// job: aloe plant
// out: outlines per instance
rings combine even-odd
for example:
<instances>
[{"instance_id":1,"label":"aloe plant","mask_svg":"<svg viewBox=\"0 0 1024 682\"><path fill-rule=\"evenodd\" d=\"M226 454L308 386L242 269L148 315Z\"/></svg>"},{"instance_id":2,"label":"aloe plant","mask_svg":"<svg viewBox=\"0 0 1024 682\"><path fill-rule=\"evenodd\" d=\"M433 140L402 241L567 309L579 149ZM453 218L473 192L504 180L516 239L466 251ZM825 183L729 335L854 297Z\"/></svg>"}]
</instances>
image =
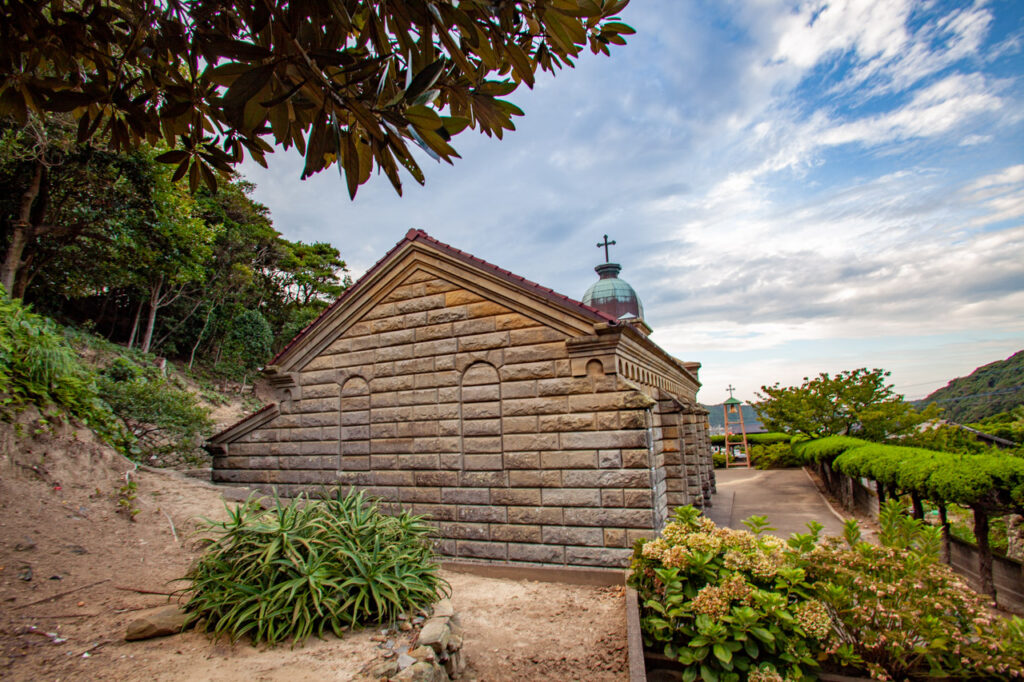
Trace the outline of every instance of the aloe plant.
<instances>
[{"instance_id":1,"label":"aloe plant","mask_svg":"<svg viewBox=\"0 0 1024 682\"><path fill-rule=\"evenodd\" d=\"M223 522L206 521L200 532L208 546L184 579L188 584L181 592L189 597L185 607L191 622L199 623L205 631L235 640L247 635L255 645L263 642L272 645L291 637L297 643L313 634L321 638L327 630L341 636L344 630L374 623L392 622L400 615L428 606L450 590L440 575L430 541L432 529L422 518L405 513L390 517L362 493L338 491L321 499L300 498L290 503L279 501L266 511L252 500L229 511L228 518Z\"/></svg>"}]
</instances>

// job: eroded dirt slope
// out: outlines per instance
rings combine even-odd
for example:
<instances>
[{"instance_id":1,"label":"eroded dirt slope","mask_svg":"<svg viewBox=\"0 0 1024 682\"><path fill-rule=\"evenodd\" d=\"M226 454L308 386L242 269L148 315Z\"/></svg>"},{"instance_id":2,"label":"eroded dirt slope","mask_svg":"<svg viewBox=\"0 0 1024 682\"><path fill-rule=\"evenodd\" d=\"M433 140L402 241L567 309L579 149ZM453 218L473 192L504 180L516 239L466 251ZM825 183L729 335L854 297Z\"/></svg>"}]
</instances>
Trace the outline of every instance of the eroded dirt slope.
<instances>
[{"instance_id":1,"label":"eroded dirt slope","mask_svg":"<svg viewBox=\"0 0 1024 682\"><path fill-rule=\"evenodd\" d=\"M87 429L63 427L52 433L39 433L30 413L14 424L0 423L0 678L16 680L66 679L111 680L283 680L360 679L360 671L383 655L374 629L351 634L343 639L310 640L304 647L265 650L241 643L214 642L195 632L143 642L123 642L125 626L141 612L167 603L171 593L197 553L191 537L200 517L222 518L225 512L221 489L175 472L143 470L95 440ZM570 679L617 680L627 677L623 590L492 579L459 573L446 573L466 633L467 679L494 680ZM135 481L134 522L117 502L127 481Z\"/></svg>"}]
</instances>

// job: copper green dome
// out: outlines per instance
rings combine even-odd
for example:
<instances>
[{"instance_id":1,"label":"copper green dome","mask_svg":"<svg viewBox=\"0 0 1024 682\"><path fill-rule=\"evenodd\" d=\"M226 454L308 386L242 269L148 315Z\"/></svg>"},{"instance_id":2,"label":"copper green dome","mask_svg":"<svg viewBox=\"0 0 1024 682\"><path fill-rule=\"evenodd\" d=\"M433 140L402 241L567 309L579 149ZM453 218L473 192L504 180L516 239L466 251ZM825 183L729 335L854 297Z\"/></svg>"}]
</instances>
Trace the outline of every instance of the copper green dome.
<instances>
[{"instance_id":1,"label":"copper green dome","mask_svg":"<svg viewBox=\"0 0 1024 682\"><path fill-rule=\"evenodd\" d=\"M622 267L616 263L604 263L594 268L601 278L589 288L582 298L582 302L618 319L635 317L642 320L644 316L642 304L633 288L625 281L617 277Z\"/></svg>"}]
</instances>

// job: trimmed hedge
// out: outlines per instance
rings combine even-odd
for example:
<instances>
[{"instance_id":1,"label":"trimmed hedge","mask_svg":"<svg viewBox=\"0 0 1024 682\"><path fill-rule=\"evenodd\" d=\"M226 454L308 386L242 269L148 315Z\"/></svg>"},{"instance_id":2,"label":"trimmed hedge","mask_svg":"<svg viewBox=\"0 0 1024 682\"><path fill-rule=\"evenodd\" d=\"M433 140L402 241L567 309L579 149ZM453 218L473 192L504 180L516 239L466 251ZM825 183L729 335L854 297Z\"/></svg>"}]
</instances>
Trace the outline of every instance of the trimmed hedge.
<instances>
[{"instance_id":1,"label":"trimmed hedge","mask_svg":"<svg viewBox=\"0 0 1024 682\"><path fill-rule=\"evenodd\" d=\"M793 437L788 434L779 432L772 432L768 433L747 434L747 443L753 445L770 445L778 443L790 443ZM716 435L711 437L711 444L720 446L725 444L725 435Z\"/></svg>"},{"instance_id":2,"label":"trimmed hedge","mask_svg":"<svg viewBox=\"0 0 1024 682\"><path fill-rule=\"evenodd\" d=\"M1024 512L1024 459L1008 455L981 454L977 455L949 453L918 448L874 443L844 436L833 436L826 438L794 444L793 450L804 462L818 464L827 463L835 470L853 478L869 478L890 489L913 495L939 503L952 503L967 506L980 506L994 512Z\"/></svg>"},{"instance_id":3,"label":"trimmed hedge","mask_svg":"<svg viewBox=\"0 0 1024 682\"><path fill-rule=\"evenodd\" d=\"M850 449L868 444L868 441L846 436L831 436L824 438L793 443L793 451L807 463L812 463L816 464L824 462L831 463L837 456Z\"/></svg>"},{"instance_id":4,"label":"trimmed hedge","mask_svg":"<svg viewBox=\"0 0 1024 682\"><path fill-rule=\"evenodd\" d=\"M922 501L928 500L938 506L945 532L949 534L945 511L947 505L954 504L972 508L975 523L974 532L979 548L979 570L983 591L994 596L995 590L991 572L992 553L988 543L989 521L990 516L1012 513L1024 513L1024 458L1007 455L950 453L919 448L873 443L843 436L831 437L795 444L793 450L803 461L827 466L854 479L867 478L874 481L890 495L911 495L917 517L923 513Z\"/></svg>"}]
</instances>

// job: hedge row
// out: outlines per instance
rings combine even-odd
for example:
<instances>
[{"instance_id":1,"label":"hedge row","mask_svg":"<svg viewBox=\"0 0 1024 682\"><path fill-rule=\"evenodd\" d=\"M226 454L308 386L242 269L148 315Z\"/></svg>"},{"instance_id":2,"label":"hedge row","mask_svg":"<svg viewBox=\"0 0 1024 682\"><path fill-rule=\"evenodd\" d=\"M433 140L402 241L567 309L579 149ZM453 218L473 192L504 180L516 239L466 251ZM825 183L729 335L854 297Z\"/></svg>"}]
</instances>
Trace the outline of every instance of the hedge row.
<instances>
[{"instance_id":1,"label":"hedge row","mask_svg":"<svg viewBox=\"0 0 1024 682\"><path fill-rule=\"evenodd\" d=\"M959 454L909 447L873 443L850 437L834 436L795 444L793 451L807 463L828 464L835 470L854 478L869 478L893 492L913 495L937 503L981 507L990 512L1024 512L1024 459L1008 455Z\"/></svg>"},{"instance_id":2,"label":"hedge row","mask_svg":"<svg viewBox=\"0 0 1024 682\"><path fill-rule=\"evenodd\" d=\"M793 451L805 462L839 472L854 479L869 478L877 483L880 501L885 496L909 495L913 502L915 513L920 518L923 514L922 500L930 501L938 507L945 535L948 539L947 505L954 504L970 507L974 516L974 532L979 548L979 570L983 592L995 596L991 570L992 554L988 542L989 516L1024 512L1024 459L1012 455L962 454L869 442L844 436L833 436L794 444Z\"/></svg>"},{"instance_id":3,"label":"hedge row","mask_svg":"<svg viewBox=\"0 0 1024 682\"><path fill-rule=\"evenodd\" d=\"M778 432L749 434L745 437L749 445L770 445L778 443L790 443L792 438L789 434ZM711 436L711 444L720 446L724 445L726 439L724 435ZM735 438L739 434L732 434ZM735 443L735 440L730 441Z\"/></svg>"}]
</instances>

